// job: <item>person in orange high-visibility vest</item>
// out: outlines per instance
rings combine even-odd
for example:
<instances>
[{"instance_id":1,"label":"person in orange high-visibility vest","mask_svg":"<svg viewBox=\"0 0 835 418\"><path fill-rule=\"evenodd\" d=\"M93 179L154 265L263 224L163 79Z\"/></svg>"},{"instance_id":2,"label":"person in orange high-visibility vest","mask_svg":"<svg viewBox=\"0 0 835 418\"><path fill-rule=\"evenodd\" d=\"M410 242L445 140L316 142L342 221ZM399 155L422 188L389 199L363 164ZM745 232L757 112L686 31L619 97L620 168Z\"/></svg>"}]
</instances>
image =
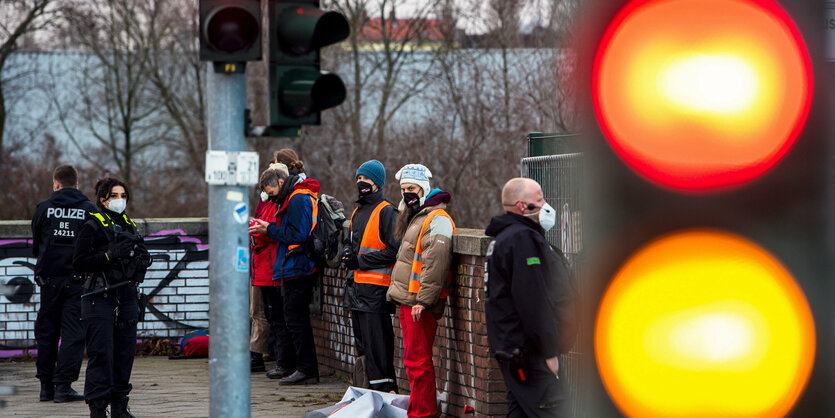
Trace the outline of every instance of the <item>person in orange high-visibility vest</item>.
<instances>
[{"instance_id":1,"label":"person in orange high-visibility vest","mask_svg":"<svg viewBox=\"0 0 835 418\"><path fill-rule=\"evenodd\" d=\"M288 178L278 188L264 189L278 207L273 223L256 218L249 229L250 234L264 234L275 241L275 263L272 269L273 286L263 286L261 290L267 316L273 334L276 340L276 369L267 372L267 378L278 379L280 384L292 385L318 383L319 379L318 365L308 306L312 297L312 287L318 273L313 262L305 255L300 246L305 242L317 221L317 204L319 184L316 180L305 178L299 173L290 170Z\"/></svg>"},{"instance_id":2,"label":"person in orange high-visibility vest","mask_svg":"<svg viewBox=\"0 0 835 418\"><path fill-rule=\"evenodd\" d=\"M357 207L351 215L351 224L342 261L350 273L346 281L342 307L350 311L357 357L353 384L384 392L398 392L394 364L394 335L391 315L395 312L395 306L386 300L386 294L391 278L391 273L400 243L393 235L398 211L385 198L381 188L385 183L386 175L384 165L375 159L362 164L355 173L358 191Z\"/></svg>"},{"instance_id":3,"label":"person in orange high-visibility vest","mask_svg":"<svg viewBox=\"0 0 835 418\"><path fill-rule=\"evenodd\" d=\"M455 224L445 209L451 198L450 194L439 189L430 190L431 173L425 166L418 164L407 164L395 176L400 181L402 198L394 236L402 238L387 295L388 300L400 304L399 318L403 334L404 351L403 358L411 391L407 413L409 417L437 417L437 404L434 366L432 360L432 349L439 319L443 313L451 281L452 237L455 232Z\"/></svg>"}]
</instances>

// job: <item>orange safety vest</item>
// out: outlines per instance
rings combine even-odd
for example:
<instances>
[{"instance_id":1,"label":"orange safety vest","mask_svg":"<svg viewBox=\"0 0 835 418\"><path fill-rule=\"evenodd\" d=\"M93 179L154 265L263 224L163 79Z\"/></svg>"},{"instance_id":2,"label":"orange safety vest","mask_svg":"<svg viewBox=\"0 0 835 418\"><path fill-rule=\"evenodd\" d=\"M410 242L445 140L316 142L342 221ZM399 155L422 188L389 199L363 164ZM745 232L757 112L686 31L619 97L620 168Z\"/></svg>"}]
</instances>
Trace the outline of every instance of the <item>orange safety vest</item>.
<instances>
[{"instance_id":1,"label":"orange safety vest","mask_svg":"<svg viewBox=\"0 0 835 418\"><path fill-rule=\"evenodd\" d=\"M391 204L385 200L380 202L371 214L364 231L360 245L359 255L367 254L377 252L385 249L386 245L380 238L380 214L383 208ZM354 282L359 283L371 284L388 287L391 281L391 275L393 268L393 264L384 268L367 270L354 270ZM353 224L353 218L357 210L356 207L351 216L351 228Z\"/></svg>"},{"instance_id":2,"label":"orange safety vest","mask_svg":"<svg viewBox=\"0 0 835 418\"><path fill-rule=\"evenodd\" d=\"M431 223L432 219L436 216L444 216L449 219L453 226L453 234L455 234L456 229L455 225L450 216L444 209L436 209L429 214L424 221L421 229L419 233L415 249L411 271L408 292L414 294L418 293L420 286L420 280L423 262L422 257L422 244L421 246L422 237L426 229ZM440 297L442 300L448 296L450 287L452 282L452 271L450 270L444 284Z\"/></svg>"},{"instance_id":3,"label":"orange safety vest","mask_svg":"<svg viewBox=\"0 0 835 418\"><path fill-rule=\"evenodd\" d=\"M318 208L317 201L318 197L316 193L308 189L298 189L293 191L287 200L289 205L289 202L295 195L304 194L308 195L310 197L312 205L312 218L311 233L316 225L318 221ZM300 246L300 244L295 244L291 245L288 245L288 250L291 251Z\"/></svg>"}]
</instances>

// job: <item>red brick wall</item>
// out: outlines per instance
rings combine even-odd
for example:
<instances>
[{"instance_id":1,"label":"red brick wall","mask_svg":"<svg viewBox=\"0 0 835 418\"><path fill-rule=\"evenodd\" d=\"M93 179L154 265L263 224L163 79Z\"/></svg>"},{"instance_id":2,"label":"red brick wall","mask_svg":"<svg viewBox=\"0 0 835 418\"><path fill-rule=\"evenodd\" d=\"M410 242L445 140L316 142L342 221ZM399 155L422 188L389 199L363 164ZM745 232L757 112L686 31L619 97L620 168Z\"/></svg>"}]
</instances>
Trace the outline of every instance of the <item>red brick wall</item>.
<instances>
[{"instance_id":1,"label":"red brick wall","mask_svg":"<svg viewBox=\"0 0 835 418\"><path fill-rule=\"evenodd\" d=\"M433 350L438 392L444 401L441 408L445 416L459 417L464 416L465 406L471 406L479 416L502 416L506 414L505 388L498 366L489 354L484 307L484 251L490 240L478 231L468 231L454 236L455 260L455 284L447 301L446 311L440 321ZM354 363L353 335L348 313L341 308L344 275L338 270L328 270L323 278L322 316L313 315L313 325L319 361L322 366L350 374ZM402 360L403 345L399 323L395 315L395 366L401 393L409 393L409 388Z\"/></svg>"}]
</instances>

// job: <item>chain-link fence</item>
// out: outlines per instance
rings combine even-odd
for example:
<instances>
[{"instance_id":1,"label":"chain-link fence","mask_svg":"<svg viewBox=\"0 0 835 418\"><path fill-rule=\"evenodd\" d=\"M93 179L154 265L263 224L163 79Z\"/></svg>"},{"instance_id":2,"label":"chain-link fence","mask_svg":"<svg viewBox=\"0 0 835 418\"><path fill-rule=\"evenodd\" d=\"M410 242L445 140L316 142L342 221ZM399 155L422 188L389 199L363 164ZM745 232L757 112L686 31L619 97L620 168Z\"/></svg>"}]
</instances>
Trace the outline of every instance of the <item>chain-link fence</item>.
<instances>
[{"instance_id":1,"label":"chain-link fence","mask_svg":"<svg viewBox=\"0 0 835 418\"><path fill-rule=\"evenodd\" d=\"M551 244L561 249L569 261L575 279L579 277L583 264L582 214L581 199L583 176L583 162L581 153L567 153L563 154L522 158L522 176L536 180L541 185L545 199L557 212L557 224L545 234ZM583 378L583 366L584 356L590 355L591 349L578 344L571 352L561 356L560 363L565 369L569 393L571 417L585 417L581 407L584 403ZM585 341L584 333L591 332L590 325L581 321L579 341ZM584 292L582 283L577 283L580 293Z\"/></svg>"}]
</instances>

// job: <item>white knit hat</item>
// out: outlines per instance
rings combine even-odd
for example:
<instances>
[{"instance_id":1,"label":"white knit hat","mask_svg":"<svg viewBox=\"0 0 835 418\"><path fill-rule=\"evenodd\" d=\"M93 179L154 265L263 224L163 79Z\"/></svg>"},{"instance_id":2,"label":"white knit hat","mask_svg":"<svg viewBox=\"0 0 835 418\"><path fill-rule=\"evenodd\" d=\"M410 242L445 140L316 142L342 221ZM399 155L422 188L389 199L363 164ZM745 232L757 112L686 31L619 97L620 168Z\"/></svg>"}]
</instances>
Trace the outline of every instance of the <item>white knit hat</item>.
<instances>
[{"instance_id":1,"label":"white knit hat","mask_svg":"<svg viewBox=\"0 0 835 418\"><path fill-rule=\"evenodd\" d=\"M398 171L395 175L400 184L407 183L415 184L423 189L423 197L421 197L421 205L424 203L426 198L431 190L430 182L429 181L432 177L431 171L425 166L421 164L407 164ZM401 210L405 207L405 203L401 199L400 210Z\"/></svg>"}]
</instances>

